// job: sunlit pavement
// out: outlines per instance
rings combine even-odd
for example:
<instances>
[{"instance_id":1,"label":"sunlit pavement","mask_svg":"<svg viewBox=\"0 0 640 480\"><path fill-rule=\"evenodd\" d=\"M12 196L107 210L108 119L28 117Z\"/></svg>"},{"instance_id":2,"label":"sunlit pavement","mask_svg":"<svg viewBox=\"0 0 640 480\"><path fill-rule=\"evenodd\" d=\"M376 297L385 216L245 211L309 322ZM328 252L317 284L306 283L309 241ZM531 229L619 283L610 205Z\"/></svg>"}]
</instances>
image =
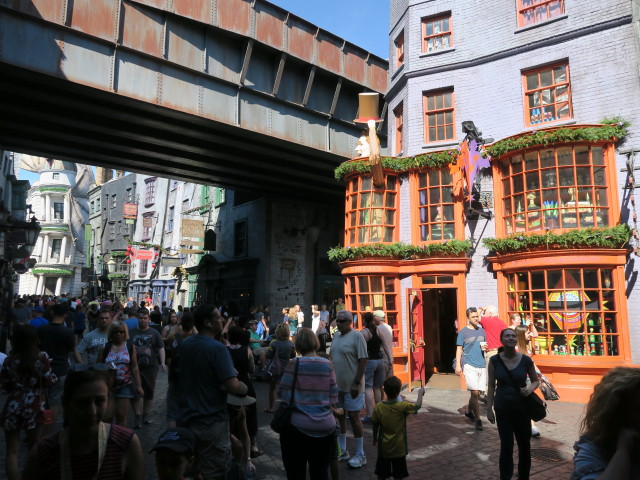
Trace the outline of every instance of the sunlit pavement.
<instances>
[{"instance_id":1,"label":"sunlit pavement","mask_svg":"<svg viewBox=\"0 0 640 480\"><path fill-rule=\"evenodd\" d=\"M483 417L484 431L476 431L473 424L457 411L467 402L468 396L464 391L427 389L423 406L419 413L408 417L409 448L408 467L411 478L418 478L463 480L468 479L498 479L499 440L496 425L490 425ZM532 439L532 480L553 480L568 479L572 470L572 446L578 437L579 423L585 406L575 404L550 402L548 418L539 424L542 435L540 439ZM257 382L256 386L260 428L258 436L258 445L266 453L253 461L257 468L256 479L285 479L278 437L269 427L271 415L263 412L268 392L268 384ZM156 479L153 454L147 454L165 427L165 409L163 399L166 395L166 374L159 373L158 377L155 413L152 424L136 431L142 442L146 465L146 479ZM345 461L340 463L340 478L345 479L375 479L376 449L371 445L372 434L371 425L365 425L365 448L368 464L359 470L348 469ZM4 434L0 438L0 478L4 478ZM354 443L349 431L347 438L348 451L354 454ZM21 457L24 462L25 446Z\"/></svg>"}]
</instances>

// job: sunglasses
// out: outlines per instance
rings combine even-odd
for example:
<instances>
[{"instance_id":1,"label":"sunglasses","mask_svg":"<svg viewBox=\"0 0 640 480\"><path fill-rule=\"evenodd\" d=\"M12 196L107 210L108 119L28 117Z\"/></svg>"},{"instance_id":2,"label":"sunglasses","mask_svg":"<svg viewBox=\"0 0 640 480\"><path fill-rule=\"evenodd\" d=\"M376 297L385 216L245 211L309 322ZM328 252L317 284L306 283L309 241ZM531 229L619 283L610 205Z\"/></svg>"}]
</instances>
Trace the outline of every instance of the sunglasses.
<instances>
[{"instance_id":1,"label":"sunglasses","mask_svg":"<svg viewBox=\"0 0 640 480\"><path fill-rule=\"evenodd\" d=\"M123 334L127 333L123 330L115 330L111 333Z\"/></svg>"},{"instance_id":2,"label":"sunglasses","mask_svg":"<svg viewBox=\"0 0 640 480\"><path fill-rule=\"evenodd\" d=\"M70 369L75 372L80 372L92 370L99 371L107 371L111 369L110 365L103 363L98 363L93 365L85 364L78 364L72 365Z\"/></svg>"}]
</instances>

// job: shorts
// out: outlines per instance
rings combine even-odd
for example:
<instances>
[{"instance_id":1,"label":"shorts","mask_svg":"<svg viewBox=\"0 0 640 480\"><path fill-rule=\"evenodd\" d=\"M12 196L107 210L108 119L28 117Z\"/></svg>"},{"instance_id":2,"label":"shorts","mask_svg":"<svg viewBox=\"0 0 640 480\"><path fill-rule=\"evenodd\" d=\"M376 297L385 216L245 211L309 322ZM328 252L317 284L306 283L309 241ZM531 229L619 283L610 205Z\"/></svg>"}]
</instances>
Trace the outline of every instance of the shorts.
<instances>
[{"instance_id":1,"label":"shorts","mask_svg":"<svg viewBox=\"0 0 640 480\"><path fill-rule=\"evenodd\" d=\"M255 357L260 357L264 352L265 356L268 350L268 347L258 347L252 350L252 351Z\"/></svg>"},{"instance_id":2,"label":"shorts","mask_svg":"<svg viewBox=\"0 0 640 480\"><path fill-rule=\"evenodd\" d=\"M48 401L50 408L57 407L61 405L61 400L63 392L66 375L64 376L59 376L57 382L48 388Z\"/></svg>"},{"instance_id":3,"label":"shorts","mask_svg":"<svg viewBox=\"0 0 640 480\"><path fill-rule=\"evenodd\" d=\"M116 399L124 398L125 399L131 399L136 398L136 394L133 383L129 383L119 388L114 390L114 395Z\"/></svg>"},{"instance_id":4,"label":"shorts","mask_svg":"<svg viewBox=\"0 0 640 480\"><path fill-rule=\"evenodd\" d=\"M365 375L365 387L369 389L373 387L381 387L383 386L386 374L386 359L369 359L366 366Z\"/></svg>"},{"instance_id":5,"label":"shorts","mask_svg":"<svg viewBox=\"0 0 640 480\"><path fill-rule=\"evenodd\" d=\"M487 385L486 368L480 368L465 364L463 370L467 387L467 390L474 391L484 391Z\"/></svg>"},{"instance_id":6,"label":"shorts","mask_svg":"<svg viewBox=\"0 0 640 480\"><path fill-rule=\"evenodd\" d=\"M406 457L403 457L391 459L387 459L378 454L375 469L375 473L378 477L385 478L392 477L395 479L401 479L409 476L406 461Z\"/></svg>"},{"instance_id":7,"label":"shorts","mask_svg":"<svg viewBox=\"0 0 640 480\"><path fill-rule=\"evenodd\" d=\"M144 400L152 400L154 397L154 393L157 374L158 370L157 366L153 367L147 367L139 368L141 383L144 392L143 396Z\"/></svg>"},{"instance_id":8,"label":"shorts","mask_svg":"<svg viewBox=\"0 0 640 480\"><path fill-rule=\"evenodd\" d=\"M186 425L188 429L192 432L196 440L195 450L196 464L196 470L199 470L203 478L212 478L223 477L230 466L231 462L231 450L229 422L227 420L208 423L200 421L193 421Z\"/></svg>"},{"instance_id":9,"label":"shorts","mask_svg":"<svg viewBox=\"0 0 640 480\"><path fill-rule=\"evenodd\" d=\"M357 395L356 398L352 398L350 392L339 392L339 396L338 405L340 408L344 408L346 412L358 412L364 409L365 400L365 396L364 392Z\"/></svg>"}]
</instances>

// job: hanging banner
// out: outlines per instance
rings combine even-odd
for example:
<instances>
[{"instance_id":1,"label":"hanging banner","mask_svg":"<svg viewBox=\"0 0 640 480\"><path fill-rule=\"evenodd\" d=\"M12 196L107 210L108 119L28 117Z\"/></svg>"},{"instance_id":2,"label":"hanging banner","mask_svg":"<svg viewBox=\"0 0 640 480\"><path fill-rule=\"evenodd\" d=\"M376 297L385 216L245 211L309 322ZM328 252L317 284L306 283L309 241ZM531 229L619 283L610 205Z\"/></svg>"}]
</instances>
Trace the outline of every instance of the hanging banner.
<instances>
[{"instance_id":1,"label":"hanging banner","mask_svg":"<svg viewBox=\"0 0 640 480\"><path fill-rule=\"evenodd\" d=\"M132 261L137 260L153 260L155 256L156 252L152 250L148 250L136 249L132 248L134 249L131 249L131 259Z\"/></svg>"},{"instance_id":2,"label":"hanging banner","mask_svg":"<svg viewBox=\"0 0 640 480\"><path fill-rule=\"evenodd\" d=\"M123 210L123 217L126 219L135 219L137 216L137 204L133 203L124 203Z\"/></svg>"}]
</instances>

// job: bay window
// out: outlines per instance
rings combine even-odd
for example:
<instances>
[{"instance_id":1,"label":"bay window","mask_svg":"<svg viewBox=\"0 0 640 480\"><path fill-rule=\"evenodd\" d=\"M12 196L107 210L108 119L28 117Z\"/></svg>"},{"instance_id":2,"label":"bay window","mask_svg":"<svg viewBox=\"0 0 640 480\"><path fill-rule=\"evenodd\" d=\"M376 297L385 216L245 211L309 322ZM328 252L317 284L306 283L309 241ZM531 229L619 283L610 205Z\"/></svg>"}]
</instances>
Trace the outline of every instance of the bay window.
<instances>
[{"instance_id":1,"label":"bay window","mask_svg":"<svg viewBox=\"0 0 640 480\"><path fill-rule=\"evenodd\" d=\"M548 229L566 229L590 227L604 227L612 224L607 176L609 174L606 160L605 149L601 146L576 145L540 149L513 156L503 161L500 166L502 189L503 226L506 234L522 232L544 231Z\"/></svg>"},{"instance_id":2,"label":"bay window","mask_svg":"<svg viewBox=\"0 0 640 480\"><path fill-rule=\"evenodd\" d=\"M398 187L397 177L393 175L385 176L386 188L378 190L374 188L371 176L361 176L351 179L348 183L346 214L346 231L345 244L350 245L368 243L391 243L395 241L395 222L397 207Z\"/></svg>"}]
</instances>

